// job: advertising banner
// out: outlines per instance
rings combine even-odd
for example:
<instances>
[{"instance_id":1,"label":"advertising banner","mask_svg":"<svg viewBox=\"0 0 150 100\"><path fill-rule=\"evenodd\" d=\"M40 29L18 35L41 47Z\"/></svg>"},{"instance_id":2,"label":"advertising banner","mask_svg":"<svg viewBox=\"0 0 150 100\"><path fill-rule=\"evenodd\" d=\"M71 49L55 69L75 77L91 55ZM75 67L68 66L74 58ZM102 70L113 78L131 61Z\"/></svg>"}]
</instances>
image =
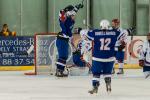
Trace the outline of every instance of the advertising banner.
<instances>
[{"instance_id":1,"label":"advertising banner","mask_svg":"<svg viewBox=\"0 0 150 100\"><path fill-rule=\"evenodd\" d=\"M25 66L34 65L34 53L32 50L31 54L28 54L27 51L30 47L30 46L34 44L34 38L32 37L26 36L28 37L24 36L26 37L17 36L19 37L0 37L0 66Z\"/></svg>"}]
</instances>

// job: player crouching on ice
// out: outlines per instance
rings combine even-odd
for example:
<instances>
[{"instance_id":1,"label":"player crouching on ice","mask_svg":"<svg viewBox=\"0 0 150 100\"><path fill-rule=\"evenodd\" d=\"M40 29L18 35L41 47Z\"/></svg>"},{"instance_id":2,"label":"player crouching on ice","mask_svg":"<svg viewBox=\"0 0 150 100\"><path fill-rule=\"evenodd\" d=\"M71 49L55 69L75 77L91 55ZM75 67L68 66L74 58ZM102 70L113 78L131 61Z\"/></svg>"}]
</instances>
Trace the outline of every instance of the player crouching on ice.
<instances>
[{"instance_id":1,"label":"player crouching on ice","mask_svg":"<svg viewBox=\"0 0 150 100\"><path fill-rule=\"evenodd\" d=\"M150 33L148 33L147 38L148 39L144 42L143 47L140 53L139 64L142 68L143 66L143 71L145 75L145 78L148 78L150 75Z\"/></svg>"},{"instance_id":2,"label":"player crouching on ice","mask_svg":"<svg viewBox=\"0 0 150 100\"><path fill-rule=\"evenodd\" d=\"M100 84L100 76L103 75L106 84L106 88L107 92L111 92L111 76L114 63L115 59L115 45L117 41L119 41L120 37L118 36L121 36L119 31L113 29L109 29L110 25L109 21L107 20L102 20L100 23L100 29L95 29L88 32L87 35L88 39L93 41L94 42L93 45L92 64L92 68L91 68L93 76L92 83L93 88L90 90L89 91L90 94L93 94L98 92L98 88Z\"/></svg>"},{"instance_id":3,"label":"player crouching on ice","mask_svg":"<svg viewBox=\"0 0 150 100\"><path fill-rule=\"evenodd\" d=\"M58 59L56 63L57 67L56 69L56 73L55 76L60 77L66 77L69 75L64 73L64 69L66 65L66 61L68 58L69 41L72 37L72 30L75 23L75 16L79 9L82 8L83 8L83 4L78 4L80 5L76 5L75 7L71 5L68 6L60 11L59 16L59 21L61 29L61 33L60 31L57 36L56 45L58 52Z\"/></svg>"},{"instance_id":4,"label":"player crouching on ice","mask_svg":"<svg viewBox=\"0 0 150 100\"><path fill-rule=\"evenodd\" d=\"M75 65L73 66L82 67L89 67L90 69L91 65L90 63L91 59L90 60L91 56L91 52L92 46L92 42L87 39L86 35L88 31L87 29L83 29L83 30L80 28L78 28L76 33L79 34L80 34L81 39L79 41L77 45L77 46L76 48L74 43L72 44L73 50L73 61Z\"/></svg>"}]
</instances>

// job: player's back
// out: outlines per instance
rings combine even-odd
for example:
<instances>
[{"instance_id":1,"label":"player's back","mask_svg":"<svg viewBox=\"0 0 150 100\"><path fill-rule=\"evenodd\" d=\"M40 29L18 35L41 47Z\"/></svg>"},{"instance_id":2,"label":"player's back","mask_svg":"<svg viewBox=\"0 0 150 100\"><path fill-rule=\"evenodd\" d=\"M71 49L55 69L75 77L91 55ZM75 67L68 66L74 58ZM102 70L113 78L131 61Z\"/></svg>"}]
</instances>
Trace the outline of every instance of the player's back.
<instances>
[{"instance_id":1,"label":"player's back","mask_svg":"<svg viewBox=\"0 0 150 100\"><path fill-rule=\"evenodd\" d=\"M112 61L114 60L115 50L115 45L119 35L120 35L120 32L116 30L112 29L113 30L101 30L95 29L97 30L90 31L88 34L89 38L90 36L92 40L93 39L94 44L93 53L93 60L106 59L106 61L112 60Z\"/></svg>"},{"instance_id":2,"label":"player's back","mask_svg":"<svg viewBox=\"0 0 150 100\"><path fill-rule=\"evenodd\" d=\"M71 37L72 36L72 32L71 32L75 23L76 22L72 19L70 18L72 17L68 17L64 20L63 20L60 18L59 17L59 21L61 29L61 33L67 36Z\"/></svg>"}]
</instances>

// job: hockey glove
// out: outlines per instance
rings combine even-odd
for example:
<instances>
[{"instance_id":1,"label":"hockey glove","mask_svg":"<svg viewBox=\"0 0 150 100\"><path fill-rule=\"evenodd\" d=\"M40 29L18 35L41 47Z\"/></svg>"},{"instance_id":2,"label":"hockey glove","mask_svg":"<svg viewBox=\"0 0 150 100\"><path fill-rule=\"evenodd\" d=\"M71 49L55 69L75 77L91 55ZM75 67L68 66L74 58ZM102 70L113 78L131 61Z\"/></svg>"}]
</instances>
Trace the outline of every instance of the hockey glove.
<instances>
[{"instance_id":1,"label":"hockey glove","mask_svg":"<svg viewBox=\"0 0 150 100\"><path fill-rule=\"evenodd\" d=\"M70 5L68 5L68 6L64 8L64 10L65 12L74 10L74 6Z\"/></svg>"},{"instance_id":2,"label":"hockey glove","mask_svg":"<svg viewBox=\"0 0 150 100\"><path fill-rule=\"evenodd\" d=\"M79 5L75 5L75 9L76 7L75 11L77 12L79 9L84 7L84 5L82 4L77 4Z\"/></svg>"},{"instance_id":3,"label":"hockey glove","mask_svg":"<svg viewBox=\"0 0 150 100\"><path fill-rule=\"evenodd\" d=\"M121 45L118 47L118 51L121 51L125 48L126 44L124 41L121 41Z\"/></svg>"},{"instance_id":4,"label":"hockey glove","mask_svg":"<svg viewBox=\"0 0 150 100\"><path fill-rule=\"evenodd\" d=\"M133 35L131 34L136 31L136 28L134 27L132 27L128 29L127 30L129 34L129 35Z\"/></svg>"},{"instance_id":5,"label":"hockey glove","mask_svg":"<svg viewBox=\"0 0 150 100\"><path fill-rule=\"evenodd\" d=\"M124 45L121 45L118 47L118 51L122 51L125 47Z\"/></svg>"},{"instance_id":6,"label":"hockey glove","mask_svg":"<svg viewBox=\"0 0 150 100\"><path fill-rule=\"evenodd\" d=\"M144 60L139 60L139 66L143 67L144 65Z\"/></svg>"},{"instance_id":7,"label":"hockey glove","mask_svg":"<svg viewBox=\"0 0 150 100\"><path fill-rule=\"evenodd\" d=\"M83 56L82 54L80 58L83 62L84 61Z\"/></svg>"}]
</instances>

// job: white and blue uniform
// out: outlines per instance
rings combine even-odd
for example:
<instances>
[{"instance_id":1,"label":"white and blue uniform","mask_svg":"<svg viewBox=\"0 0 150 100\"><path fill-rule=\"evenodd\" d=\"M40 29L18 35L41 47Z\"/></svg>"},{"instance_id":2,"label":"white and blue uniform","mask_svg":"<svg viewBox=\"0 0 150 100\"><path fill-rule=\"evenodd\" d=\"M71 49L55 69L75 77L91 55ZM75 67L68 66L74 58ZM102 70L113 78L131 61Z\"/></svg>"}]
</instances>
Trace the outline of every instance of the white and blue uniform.
<instances>
[{"instance_id":1,"label":"white and blue uniform","mask_svg":"<svg viewBox=\"0 0 150 100\"><path fill-rule=\"evenodd\" d=\"M90 60L90 55L88 55L88 52L90 52L92 47L92 45L91 41L85 40L83 40L81 39L78 44L77 47L76 51L74 52L73 53L73 60L74 64L78 66L79 67L86 67L86 64L90 62L89 58ZM83 57L83 59L80 58Z\"/></svg>"},{"instance_id":2,"label":"white and blue uniform","mask_svg":"<svg viewBox=\"0 0 150 100\"><path fill-rule=\"evenodd\" d=\"M122 44L120 42L116 42L116 60L121 63L125 62L124 61L124 59L125 49L121 50L123 51L118 51L118 47ZM126 30L124 30L120 28L119 28L116 30L120 32L120 36L119 36L121 41L125 41L123 42L127 43L127 39L128 31Z\"/></svg>"},{"instance_id":3,"label":"white and blue uniform","mask_svg":"<svg viewBox=\"0 0 150 100\"><path fill-rule=\"evenodd\" d=\"M143 72L147 72L150 74L150 42L149 41L145 41L143 45L142 50L141 49L139 60L144 60ZM144 73L146 74L148 73Z\"/></svg>"},{"instance_id":4,"label":"white and blue uniform","mask_svg":"<svg viewBox=\"0 0 150 100\"><path fill-rule=\"evenodd\" d=\"M118 36L121 36L119 31L113 29L107 30L103 30L95 29L97 30L92 30L88 32L87 37L94 42L93 46L92 59L92 68L91 68L93 75L93 82L92 80L93 86L97 86L95 85L100 83L99 82L100 75L104 75L104 77L111 77L111 73L113 68L113 66L115 59L115 46L116 42L121 38Z\"/></svg>"}]
</instances>

